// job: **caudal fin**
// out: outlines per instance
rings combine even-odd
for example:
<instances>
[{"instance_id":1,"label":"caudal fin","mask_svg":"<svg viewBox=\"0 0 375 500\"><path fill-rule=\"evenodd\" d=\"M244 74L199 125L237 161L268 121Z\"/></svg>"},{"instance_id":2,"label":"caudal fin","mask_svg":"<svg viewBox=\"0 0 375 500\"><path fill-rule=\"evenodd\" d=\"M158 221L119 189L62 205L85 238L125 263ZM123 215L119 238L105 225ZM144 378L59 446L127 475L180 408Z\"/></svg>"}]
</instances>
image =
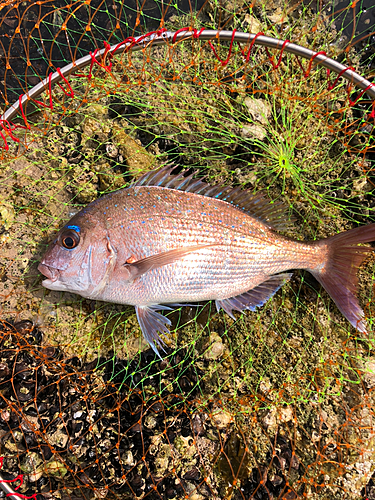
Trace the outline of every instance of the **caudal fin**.
<instances>
[{"instance_id":1,"label":"caudal fin","mask_svg":"<svg viewBox=\"0 0 375 500\"><path fill-rule=\"evenodd\" d=\"M356 295L358 282L357 273L359 267L369 252L375 249L368 246L357 246L360 244L375 241L375 224L369 224L369 225L356 228L333 236L323 242L328 245L329 253L328 261L322 270L317 271L311 270L312 273L330 295L341 312L356 329L363 333L367 333L364 313L358 302Z\"/></svg>"}]
</instances>

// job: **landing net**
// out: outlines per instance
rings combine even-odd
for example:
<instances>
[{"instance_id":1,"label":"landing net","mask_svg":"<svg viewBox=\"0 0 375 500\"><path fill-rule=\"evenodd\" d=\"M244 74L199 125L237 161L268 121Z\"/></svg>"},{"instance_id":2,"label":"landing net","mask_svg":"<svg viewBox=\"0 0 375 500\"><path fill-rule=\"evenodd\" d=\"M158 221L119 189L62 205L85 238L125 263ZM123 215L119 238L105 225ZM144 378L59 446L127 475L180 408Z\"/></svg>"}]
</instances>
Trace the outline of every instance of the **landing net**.
<instances>
[{"instance_id":1,"label":"landing net","mask_svg":"<svg viewBox=\"0 0 375 500\"><path fill-rule=\"evenodd\" d=\"M344 73L352 70L373 83L374 8L358 2L342 8L305 3L235 2L188 4L98 2L45 2L1 3L0 39L2 113L16 103L16 114L0 124L0 213L0 320L0 486L12 488L14 498L90 499L94 498L217 499L374 498L374 375L373 304L374 256L369 256L359 273L359 296L370 330L366 337L354 331L310 273L299 272L260 310L237 315L234 321L210 303L169 312L172 328L164 361L157 360L142 337L133 308L85 300L74 294L45 291L37 266L54 234L72 215L99 196L130 184L144 173L166 162L194 169L210 183L238 185L286 205L295 222L287 234L298 239L318 239L374 221L374 109L371 85L359 86ZM202 28L258 35L247 42L200 37ZM306 58L287 51L287 40L320 54ZM345 72L329 70L318 61L326 56L343 65ZM256 43L263 36L281 40L278 50ZM65 66L87 56L88 64L65 73ZM30 98L33 88L44 80L45 91ZM152 41L167 32L176 34L161 44Z\"/></svg>"}]
</instances>

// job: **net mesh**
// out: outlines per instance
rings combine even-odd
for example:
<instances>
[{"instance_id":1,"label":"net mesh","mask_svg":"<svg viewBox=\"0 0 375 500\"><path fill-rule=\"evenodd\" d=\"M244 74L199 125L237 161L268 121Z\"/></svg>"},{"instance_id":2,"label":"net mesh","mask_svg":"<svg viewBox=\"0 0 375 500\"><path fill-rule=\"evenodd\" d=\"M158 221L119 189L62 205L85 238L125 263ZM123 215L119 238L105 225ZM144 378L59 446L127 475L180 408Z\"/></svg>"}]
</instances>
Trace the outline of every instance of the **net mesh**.
<instances>
[{"instance_id":1,"label":"net mesh","mask_svg":"<svg viewBox=\"0 0 375 500\"><path fill-rule=\"evenodd\" d=\"M197 38L157 46L151 43L140 50L98 59L94 51L161 28L175 31L185 27L237 30L287 39L332 57L371 80L373 76L374 7L358 1L347 6L275 2L130 3L108 2L43 2L1 3L2 111L56 69L92 52L91 64L71 74L22 108L11 123L1 123L0 212L1 283L0 426L1 485L9 485L19 497L76 499L101 498L282 499L307 498L374 498L374 358L372 297L375 259L370 255L359 272L359 297L367 318L370 333L365 338L353 330L311 275L300 271L261 309L236 315L235 321L209 304L179 308L167 314L173 325L163 361L158 360L144 342L132 307L90 301L73 294L45 291L36 267L56 231L81 208L103 194L125 186L149 170L168 162L192 168L209 182L239 185L254 192L263 190L271 201L282 200L296 221L286 234L298 239L318 239L374 220L374 114L371 100L358 89L310 61L263 47Z\"/></svg>"}]
</instances>

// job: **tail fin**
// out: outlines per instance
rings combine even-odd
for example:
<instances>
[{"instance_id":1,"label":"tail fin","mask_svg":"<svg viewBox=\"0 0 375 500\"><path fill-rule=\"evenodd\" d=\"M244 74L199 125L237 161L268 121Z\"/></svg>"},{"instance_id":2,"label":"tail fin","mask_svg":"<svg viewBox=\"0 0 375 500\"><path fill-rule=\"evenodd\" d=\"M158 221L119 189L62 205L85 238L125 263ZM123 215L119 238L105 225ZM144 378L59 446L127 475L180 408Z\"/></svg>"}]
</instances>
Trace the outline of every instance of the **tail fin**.
<instances>
[{"instance_id":1,"label":"tail fin","mask_svg":"<svg viewBox=\"0 0 375 500\"><path fill-rule=\"evenodd\" d=\"M355 328L361 332L366 333L366 322L364 319L364 313L359 304L356 296L358 283L357 272L359 267L369 252L375 249L368 246L357 246L361 243L367 243L375 240L375 224L370 224L365 226L359 227L333 236L323 241L328 247L328 259L327 263L322 270L317 271L311 270L314 276L330 295L341 312Z\"/></svg>"}]
</instances>

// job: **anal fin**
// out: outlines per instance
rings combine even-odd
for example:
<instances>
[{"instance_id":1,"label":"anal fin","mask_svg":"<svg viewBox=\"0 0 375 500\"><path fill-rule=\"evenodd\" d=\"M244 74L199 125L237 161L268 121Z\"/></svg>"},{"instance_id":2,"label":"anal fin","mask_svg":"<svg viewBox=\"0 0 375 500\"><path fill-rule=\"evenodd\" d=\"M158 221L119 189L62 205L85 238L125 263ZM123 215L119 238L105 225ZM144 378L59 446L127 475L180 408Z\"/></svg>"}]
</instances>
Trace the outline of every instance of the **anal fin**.
<instances>
[{"instance_id":1,"label":"anal fin","mask_svg":"<svg viewBox=\"0 0 375 500\"><path fill-rule=\"evenodd\" d=\"M269 277L267 280L245 293L232 297L215 301L216 307L218 312L221 308L234 319L233 310L239 311L248 310L255 311L256 307L259 307L265 304L286 282L290 280L292 273L284 273Z\"/></svg>"}]
</instances>

